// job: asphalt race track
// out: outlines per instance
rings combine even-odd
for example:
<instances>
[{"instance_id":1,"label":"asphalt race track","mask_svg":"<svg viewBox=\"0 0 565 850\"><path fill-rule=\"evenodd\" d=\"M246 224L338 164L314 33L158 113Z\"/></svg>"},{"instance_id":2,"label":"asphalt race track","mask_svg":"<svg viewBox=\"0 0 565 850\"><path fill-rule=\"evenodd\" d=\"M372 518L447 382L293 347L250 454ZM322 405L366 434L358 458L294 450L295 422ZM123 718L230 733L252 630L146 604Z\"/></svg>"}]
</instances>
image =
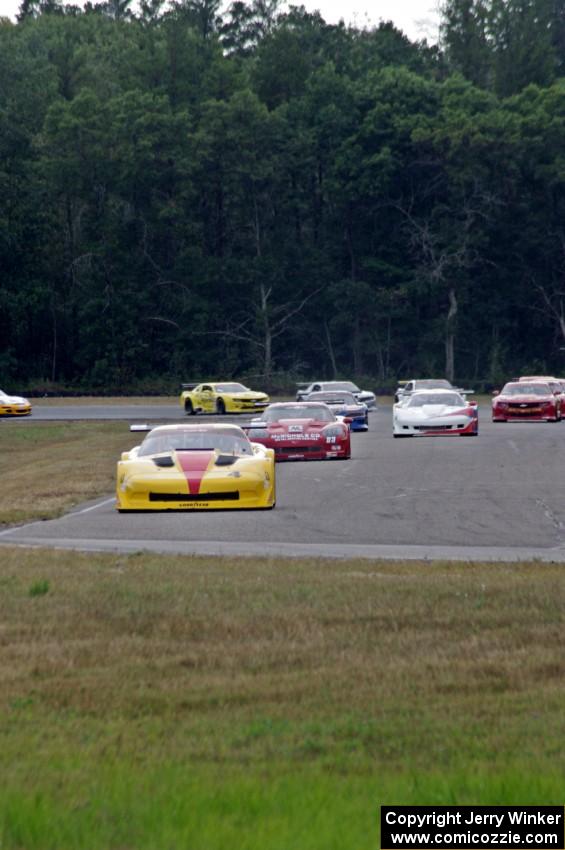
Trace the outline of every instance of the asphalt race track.
<instances>
[{"instance_id":1,"label":"asphalt race track","mask_svg":"<svg viewBox=\"0 0 565 850\"><path fill-rule=\"evenodd\" d=\"M352 458L348 461L278 463L277 468L277 507L274 511L168 512L117 514L112 493L94 503L82 506L59 520L39 522L0 531L0 543L128 552L146 550L175 553L411 558L479 560L514 560L538 558L543 561L565 561L565 423L491 423L488 408L481 409L479 437L473 438L449 437L394 440L392 436L390 407L371 414L369 433L353 434ZM186 421L178 405L162 405L35 407L32 419L7 422L8 427L27 427L27 422L48 419L123 419L129 422ZM244 422L248 417L226 417L231 421Z\"/></svg>"}]
</instances>

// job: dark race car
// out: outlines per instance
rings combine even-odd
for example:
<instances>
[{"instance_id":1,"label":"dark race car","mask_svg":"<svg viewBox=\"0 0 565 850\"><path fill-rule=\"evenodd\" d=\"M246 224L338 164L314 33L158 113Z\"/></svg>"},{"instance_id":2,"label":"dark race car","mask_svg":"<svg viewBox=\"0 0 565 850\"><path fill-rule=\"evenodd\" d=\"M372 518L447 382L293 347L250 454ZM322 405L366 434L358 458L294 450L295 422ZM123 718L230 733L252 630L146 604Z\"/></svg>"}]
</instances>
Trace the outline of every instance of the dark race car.
<instances>
[{"instance_id":1,"label":"dark race car","mask_svg":"<svg viewBox=\"0 0 565 850\"><path fill-rule=\"evenodd\" d=\"M354 396L357 401L365 404L369 410L376 410L376 397L374 393L367 390L360 389L357 385L350 381L316 381L309 384L305 383L298 384L298 389L296 395L296 401L303 401L310 400L311 393L320 392L349 392Z\"/></svg>"},{"instance_id":2,"label":"dark race car","mask_svg":"<svg viewBox=\"0 0 565 850\"><path fill-rule=\"evenodd\" d=\"M326 391L324 392L314 392L310 394L308 400L311 402L321 402L327 405L333 413L340 417L346 417L350 422L350 427L352 431L367 431L369 427L368 407L365 403L358 402L351 392L334 392Z\"/></svg>"},{"instance_id":3,"label":"dark race car","mask_svg":"<svg viewBox=\"0 0 565 850\"><path fill-rule=\"evenodd\" d=\"M348 422L335 416L326 404L314 402L274 403L267 408L261 418L252 420L249 425L243 426L252 442L274 449L276 460L311 460L346 459L351 456L350 428Z\"/></svg>"}]
</instances>

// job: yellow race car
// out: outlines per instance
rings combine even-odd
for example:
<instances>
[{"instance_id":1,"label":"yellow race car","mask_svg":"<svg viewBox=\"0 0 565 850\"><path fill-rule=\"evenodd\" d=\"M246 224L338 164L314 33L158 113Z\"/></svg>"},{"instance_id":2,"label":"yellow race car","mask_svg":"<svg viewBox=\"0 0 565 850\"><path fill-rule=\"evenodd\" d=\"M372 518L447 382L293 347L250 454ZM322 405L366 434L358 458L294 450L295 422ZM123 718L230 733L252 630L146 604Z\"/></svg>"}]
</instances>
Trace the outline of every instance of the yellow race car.
<instances>
[{"instance_id":1,"label":"yellow race car","mask_svg":"<svg viewBox=\"0 0 565 850\"><path fill-rule=\"evenodd\" d=\"M160 510L270 509L275 507L276 492L274 451L252 442L238 426L226 424L203 424L166 425L153 428L149 426L132 426L132 430L149 431L142 443L122 455L117 467L117 508L120 512L136 510Z\"/></svg>"},{"instance_id":2,"label":"yellow race car","mask_svg":"<svg viewBox=\"0 0 565 850\"><path fill-rule=\"evenodd\" d=\"M10 396L0 390L0 416L22 416L31 414L32 407L30 403L26 398L14 396Z\"/></svg>"},{"instance_id":3,"label":"yellow race car","mask_svg":"<svg viewBox=\"0 0 565 850\"><path fill-rule=\"evenodd\" d=\"M251 390L240 383L230 382L218 383L183 384L183 391L180 397L180 404L188 415L199 413L219 413L217 414L251 412L265 409L270 402L269 396L264 393Z\"/></svg>"}]
</instances>

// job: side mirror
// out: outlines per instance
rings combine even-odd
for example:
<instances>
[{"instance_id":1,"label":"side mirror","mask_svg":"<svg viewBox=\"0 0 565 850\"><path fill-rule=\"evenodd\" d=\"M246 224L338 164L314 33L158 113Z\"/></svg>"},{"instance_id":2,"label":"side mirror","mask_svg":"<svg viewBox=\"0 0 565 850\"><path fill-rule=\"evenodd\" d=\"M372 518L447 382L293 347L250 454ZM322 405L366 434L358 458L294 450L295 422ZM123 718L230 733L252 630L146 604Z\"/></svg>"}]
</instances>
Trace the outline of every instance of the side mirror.
<instances>
[{"instance_id":1,"label":"side mirror","mask_svg":"<svg viewBox=\"0 0 565 850\"><path fill-rule=\"evenodd\" d=\"M499 395L500 394L500 390L496 389L492 391L492 395L495 396Z\"/></svg>"},{"instance_id":2,"label":"side mirror","mask_svg":"<svg viewBox=\"0 0 565 850\"><path fill-rule=\"evenodd\" d=\"M344 417L343 420L346 424L351 424L353 420L352 417Z\"/></svg>"},{"instance_id":3,"label":"side mirror","mask_svg":"<svg viewBox=\"0 0 565 850\"><path fill-rule=\"evenodd\" d=\"M125 461L129 460L129 452L122 452L121 455L121 461Z\"/></svg>"}]
</instances>

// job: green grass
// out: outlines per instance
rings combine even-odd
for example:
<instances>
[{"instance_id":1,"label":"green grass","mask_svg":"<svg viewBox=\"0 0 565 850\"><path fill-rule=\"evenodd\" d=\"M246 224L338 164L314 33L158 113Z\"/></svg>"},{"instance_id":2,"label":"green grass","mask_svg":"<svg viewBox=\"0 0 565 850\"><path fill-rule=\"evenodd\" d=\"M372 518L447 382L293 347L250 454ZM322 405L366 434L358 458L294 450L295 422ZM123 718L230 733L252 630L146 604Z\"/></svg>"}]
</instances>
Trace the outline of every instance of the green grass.
<instances>
[{"instance_id":1,"label":"green grass","mask_svg":"<svg viewBox=\"0 0 565 850\"><path fill-rule=\"evenodd\" d=\"M199 850L367 850L378 847L378 807L382 804L562 804L564 783L565 599L563 572L559 565L434 564L308 560L302 561L101 555L2 548L0 651L0 847L4 850L165 848ZM49 592L30 597L30 587L47 583Z\"/></svg>"},{"instance_id":2,"label":"green grass","mask_svg":"<svg viewBox=\"0 0 565 850\"><path fill-rule=\"evenodd\" d=\"M401 779L384 776L332 774L304 766L293 772L276 770L238 770L173 764L155 771L132 769L112 764L102 768L95 781L86 782L75 789L72 799L60 800L60 795L36 793L24 799L14 796L3 828L3 847L97 850L101 848L193 848L197 850L258 850L349 850L377 850L380 804L440 805L471 804L486 798L509 803L562 801L562 783L555 777L518 778L518 771L501 776L483 775L476 776L428 774ZM59 775L52 777L57 787Z\"/></svg>"}]
</instances>

